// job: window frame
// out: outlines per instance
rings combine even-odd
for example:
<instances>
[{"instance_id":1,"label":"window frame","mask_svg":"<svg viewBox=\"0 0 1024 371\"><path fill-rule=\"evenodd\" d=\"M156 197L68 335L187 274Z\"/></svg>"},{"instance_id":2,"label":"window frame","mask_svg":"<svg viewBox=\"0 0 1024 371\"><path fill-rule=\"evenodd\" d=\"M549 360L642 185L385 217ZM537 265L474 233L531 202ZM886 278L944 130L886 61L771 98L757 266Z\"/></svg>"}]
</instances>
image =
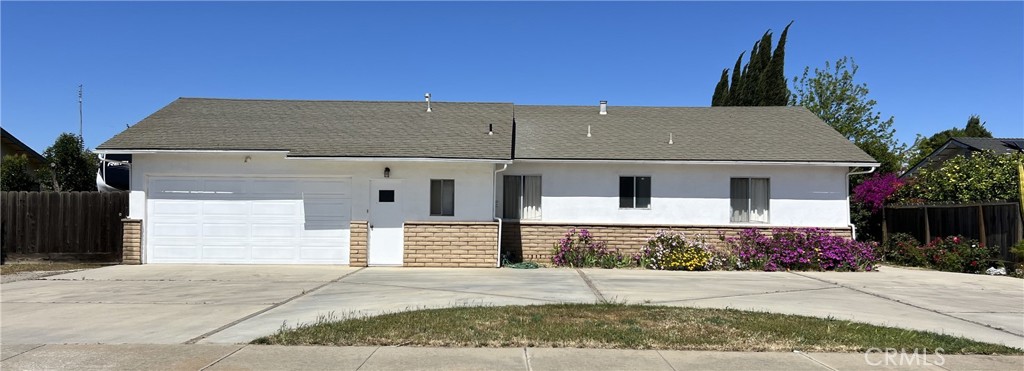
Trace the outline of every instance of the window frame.
<instances>
[{"instance_id":1,"label":"window frame","mask_svg":"<svg viewBox=\"0 0 1024 371\"><path fill-rule=\"evenodd\" d=\"M618 175L619 180L618 203L620 210L651 210L653 206L653 176L649 175ZM622 178L633 178L632 201L632 207L622 207ZM639 183L638 184L640 178L648 178L647 187L648 185L647 193L648 203L646 207L637 207Z\"/></svg>"},{"instance_id":2,"label":"window frame","mask_svg":"<svg viewBox=\"0 0 1024 371\"><path fill-rule=\"evenodd\" d=\"M503 194L502 201L502 218L506 220L519 220L538 221L543 219L543 176L540 174L509 174L503 175L502 182L502 190ZM526 186L526 177L535 177L539 178L540 190L540 216L536 218L523 218L522 208L523 208ZM517 207L519 210L519 218L506 217L506 208L509 206L504 201L506 189L504 187L506 177L514 177L519 178L519 191L517 199L518 201Z\"/></svg>"},{"instance_id":3,"label":"window frame","mask_svg":"<svg viewBox=\"0 0 1024 371\"><path fill-rule=\"evenodd\" d=\"M455 217L455 179L434 179L430 179L428 202L429 200L428 211L429 215L433 217ZM451 182L451 214L444 213L445 205L445 182ZM435 182L439 182L441 189L440 194L441 200L439 201L441 210L439 213L435 213L434 208L434 193Z\"/></svg>"},{"instance_id":4,"label":"window frame","mask_svg":"<svg viewBox=\"0 0 1024 371\"><path fill-rule=\"evenodd\" d=\"M771 199L771 177L741 176L729 178L730 187L729 189L730 197L729 220L730 224L751 224L764 225L771 224ZM732 203L733 202L732 191L732 182L736 179L745 179L747 183L746 212L746 221L732 221L734 211ZM754 190L754 179L765 180L767 184L766 195L766 212L767 216L766 221L752 221L750 216L752 213L752 206Z\"/></svg>"}]
</instances>

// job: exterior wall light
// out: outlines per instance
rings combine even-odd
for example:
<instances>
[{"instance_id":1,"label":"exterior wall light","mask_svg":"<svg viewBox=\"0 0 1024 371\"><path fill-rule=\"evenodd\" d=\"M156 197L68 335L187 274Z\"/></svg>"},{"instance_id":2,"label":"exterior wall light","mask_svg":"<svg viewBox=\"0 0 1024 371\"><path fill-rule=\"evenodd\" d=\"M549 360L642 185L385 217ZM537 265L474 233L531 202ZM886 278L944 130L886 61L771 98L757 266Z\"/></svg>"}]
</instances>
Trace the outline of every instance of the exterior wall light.
<instances>
[{"instance_id":1,"label":"exterior wall light","mask_svg":"<svg viewBox=\"0 0 1024 371\"><path fill-rule=\"evenodd\" d=\"M385 167L384 172L384 177L389 179L391 171L389 167Z\"/></svg>"}]
</instances>

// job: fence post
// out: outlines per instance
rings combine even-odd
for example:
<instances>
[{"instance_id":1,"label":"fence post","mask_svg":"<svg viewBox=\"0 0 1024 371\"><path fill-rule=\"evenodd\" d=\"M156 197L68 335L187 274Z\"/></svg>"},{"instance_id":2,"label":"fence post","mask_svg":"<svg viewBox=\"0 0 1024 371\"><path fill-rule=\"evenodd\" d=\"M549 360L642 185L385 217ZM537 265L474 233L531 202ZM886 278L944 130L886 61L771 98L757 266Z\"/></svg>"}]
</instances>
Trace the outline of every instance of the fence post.
<instances>
[{"instance_id":1,"label":"fence post","mask_svg":"<svg viewBox=\"0 0 1024 371\"><path fill-rule=\"evenodd\" d=\"M984 214L983 210L983 206L978 205L977 209L978 213L979 225L979 240L982 246L988 246Z\"/></svg>"},{"instance_id":2,"label":"fence post","mask_svg":"<svg viewBox=\"0 0 1024 371\"><path fill-rule=\"evenodd\" d=\"M883 245L887 243L888 239L888 231L887 214L886 212L887 208L883 207L883 213L882 218L883 216L882 225L882 241Z\"/></svg>"},{"instance_id":3,"label":"fence post","mask_svg":"<svg viewBox=\"0 0 1024 371\"><path fill-rule=\"evenodd\" d=\"M925 238L924 244L925 242L926 244L931 241L931 235L929 219L928 212L928 207L926 206L921 210L923 210L924 216Z\"/></svg>"}]
</instances>

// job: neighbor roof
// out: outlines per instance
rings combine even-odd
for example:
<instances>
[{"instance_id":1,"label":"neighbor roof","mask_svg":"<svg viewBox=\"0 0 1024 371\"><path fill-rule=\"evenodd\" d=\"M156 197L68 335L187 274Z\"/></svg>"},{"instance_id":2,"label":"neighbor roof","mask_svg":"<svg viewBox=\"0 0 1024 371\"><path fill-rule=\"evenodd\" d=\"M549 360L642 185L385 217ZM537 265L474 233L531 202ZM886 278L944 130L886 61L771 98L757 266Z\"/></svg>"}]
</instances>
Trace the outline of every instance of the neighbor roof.
<instances>
[{"instance_id":1,"label":"neighbor roof","mask_svg":"<svg viewBox=\"0 0 1024 371\"><path fill-rule=\"evenodd\" d=\"M33 166L41 166L46 162L45 158L33 149L21 141L5 129L0 126L0 140L4 144L3 148L8 148L14 151L14 153L4 153L4 155L11 155L24 154Z\"/></svg>"},{"instance_id":2,"label":"neighbor roof","mask_svg":"<svg viewBox=\"0 0 1024 371\"><path fill-rule=\"evenodd\" d=\"M906 178L915 174L922 169L933 169L937 168L946 161L956 156L972 152L985 151L992 151L999 154L1015 153L1024 150L1024 138L989 138L967 137L952 137L917 163L899 177Z\"/></svg>"},{"instance_id":3,"label":"neighbor roof","mask_svg":"<svg viewBox=\"0 0 1024 371\"><path fill-rule=\"evenodd\" d=\"M369 157L511 160L513 107L511 103L467 103L431 102L431 113L426 112L426 102L317 101L303 100L263 100L180 98L100 145L97 150L274 150L287 151L290 157Z\"/></svg>"},{"instance_id":4,"label":"neighbor roof","mask_svg":"<svg viewBox=\"0 0 1024 371\"><path fill-rule=\"evenodd\" d=\"M1021 151L1024 146L1024 138L988 138L966 137L955 137L950 139L952 140L961 143L973 150L978 151L988 150L1000 153L1013 153Z\"/></svg>"},{"instance_id":5,"label":"neighbor roof","mask_svg":"<svg viewBox=\"0 0 1024 371\"><path fill-rule=\"evenodd\" d=\"M516 105L516 159L601 160L734 161L799 162L824 162L873 164L878 162L803 107L643 107L609 106L606 115L600 115L598 106L528 106Z\"/></svg>"}]
</instances>

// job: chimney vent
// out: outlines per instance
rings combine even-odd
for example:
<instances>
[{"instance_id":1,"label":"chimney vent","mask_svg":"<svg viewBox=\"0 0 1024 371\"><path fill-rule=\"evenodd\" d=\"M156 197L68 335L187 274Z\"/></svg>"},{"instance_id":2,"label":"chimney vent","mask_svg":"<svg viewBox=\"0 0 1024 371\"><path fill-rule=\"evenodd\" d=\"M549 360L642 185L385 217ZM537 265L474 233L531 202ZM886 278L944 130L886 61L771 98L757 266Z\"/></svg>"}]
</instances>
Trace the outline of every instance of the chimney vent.
<instances>
[{"instance_id":1,"label":"chimney vent","mask_svg":"<svg viewBox=\"0 0 1024 371\"><path fill-rule=\"evenodd\" d=\"M602 115L606 115L607 113L607 101L603 100L601 101L600 102L600 112L598 112Z\"/></svg>"},{"instance_id":2,"label":"chimney vent","mask_svg":"<svg viewBox=\"0 0 1024 371\"><path fill-rule=\"evenodd\" d=\"M431 104L431 95L429 92L425 94L426 105L427 104L426 112L432 112L430 102Z\"/></svg>"}]
</instances>

